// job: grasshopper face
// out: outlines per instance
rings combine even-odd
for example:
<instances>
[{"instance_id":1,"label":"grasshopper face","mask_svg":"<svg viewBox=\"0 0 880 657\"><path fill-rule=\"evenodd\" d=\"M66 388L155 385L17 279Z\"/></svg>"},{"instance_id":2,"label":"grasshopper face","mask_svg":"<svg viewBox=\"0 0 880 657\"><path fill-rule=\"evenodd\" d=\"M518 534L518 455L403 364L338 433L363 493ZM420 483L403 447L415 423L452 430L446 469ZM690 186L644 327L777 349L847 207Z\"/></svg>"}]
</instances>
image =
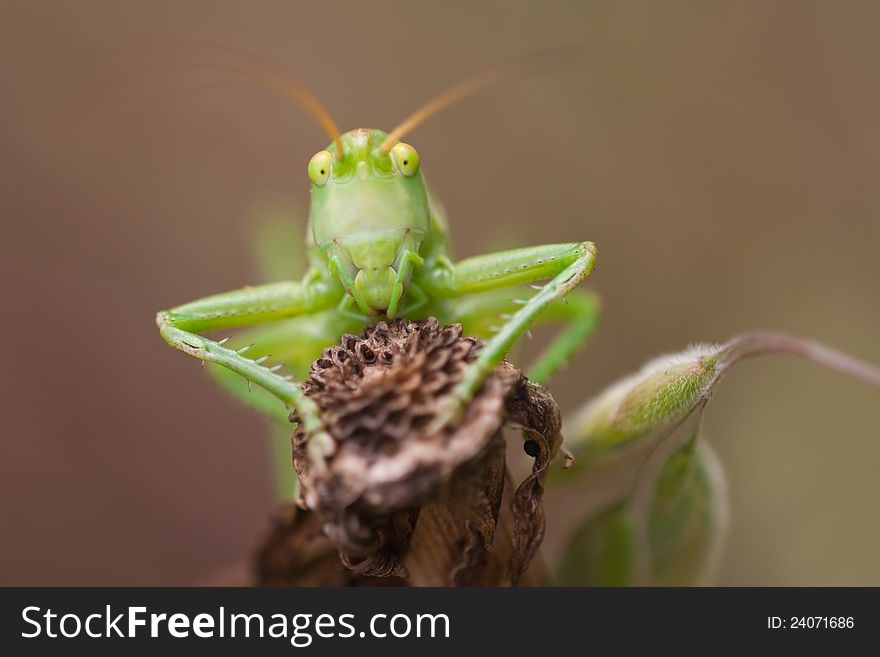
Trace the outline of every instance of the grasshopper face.
<instances>
[{"instance_id":1,"label":"grasshopper face","mask_svg":"<svg viewBox=\"0 0 880 657\"><path fill-rule=\"evenodd\" d=\"M418 253L430 226L427 191L419 168L419 155L409 144L397 143L388 153L379 147L388 135L378 130L358 129L341 135L342 157L338 158L335 144L314 155L309 165L309 174L312 181L310 223L314 241L330 261L334 256L374 315L385 314L397 279L402 257L407 250Z\"/></svg>"}]
</instances>

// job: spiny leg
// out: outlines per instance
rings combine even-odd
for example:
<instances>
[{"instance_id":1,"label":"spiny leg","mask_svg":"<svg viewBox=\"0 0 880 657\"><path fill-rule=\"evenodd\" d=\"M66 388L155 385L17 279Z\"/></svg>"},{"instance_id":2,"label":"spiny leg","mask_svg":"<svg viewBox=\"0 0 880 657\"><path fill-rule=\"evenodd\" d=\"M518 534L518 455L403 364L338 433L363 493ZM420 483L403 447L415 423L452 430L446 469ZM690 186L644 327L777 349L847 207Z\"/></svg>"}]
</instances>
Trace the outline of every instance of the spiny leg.
<instances>
[{"instance_id":1,"label":"spiny leg","mask_svg":"<svg viewBox=\"0 0 880 657\"><path fill-rule=\"evenodd\" d=\"M566 323L567 327L545 348L536 360L529 368L527 374L529 379L543 385L570 360L580 348L582 348L594 333L598 325L601 307L598 297L594 292L587 290L574 290L568 297L549 306L541 321Z\"/></svg>"},{"instance_id":2,"label":"spiny leg","mask_svg":"<svg viewBox=\"0 0 880 657\"><path fill-rule=\"evenodd\" d=\"M246 355L255 361L267 357L266 366L270 362L279 363L268 369L275 371L289 380L294 377L302 380L308 373L311 362L320 356L321 350L329 344L334 344L342 333L359 331L364 322L351 322L331 310L314 315L285 320L240 332L226 346L243 348L248 345ZM253 387L234 372L224 367L209 367L210 375L225 391L246 405L256 409L283 425L287 424L288 411L270 393L258 386Z\"/></svg>"},{"instance_id":3,"label":"spiny leg","mask_svg":"<svg viewBox=\"0 0 880 657\"><path fill-rule=\"evenodd\" d=\"M438 420L445 423L457 417L463 408L513 345L554 302L567 296L592 270L595 262L596 248L591 242L530 247L470 258L459 262L454 267L435 270L421 280L426 288L435 295L448 298L516 285L530 283L552 277L505 322L483 348L462 379L453 390L446 410ZM557 346L553 354L555 359L569 348L567 342L561 347Z\"/></svg>"},{"instance_id":4,"label":"spiny leg","mask_svg":"<svg viewBox=\"0 0 880 657\"><path fill-rule=\"evenodd\" d=\"M567 266L525 303L499 330L487 343L453 392L454 397L464 402L469 401L483 382L485 378L501 361L506 353L521 336L536 322L538 318L553 302L566 296L592 271L595 259L595 248L590 242L578 245L576 254L571 253L560 256L555 264L560 267L570 262ZM540 280L546 276L547 260L535 262L536 277L531 280Z\"/></svg>"},{"instance_id":5,"label":"spiny leg","mask_svg":"<svg viewBox=\"0 0 880 657\"><path fill-rule=\"evenodd\" d=\"M503 289L481 294L465 296L448 302L438 318L444 323L461 322L465 334L488 339L497 331L500 324L518 309L514 297L519 294L519 290L509 289Z\"/></svg>"},{"instance_id":6,"label":"spiny leg","mask_svg":"<svg viewBox=\"0 0 880 657\"><path fill-rule=\"evenodd\" d=\"M264 358L253 360L242 355L246 349L232 350L222 344L199 335L200 331L244 326L313 313L332 307L344 292L333 282L308 274L302 283L294 282L277 283L242 289L197 300L157 314L156 320L163 338L169 345L200 360L219 364L260 386L285 403L296 408L306 431L315 438L309 444L319 462L322 452L332 448L332 441L323 429L317 407L302 391L301 384L291 381L262 365Z\"/></svg>"},{"instance_id":7,"label":"spiny leg","mask_svg":"<svg viewBox=\"0 0 880 657\"><path fill-rule=\"evenodd\" d=\"M597 295L592 291L575 289L565 298L554 301L538 319L536 323L564 323L566 327L539 355L527 371L530 380L544 384L571 359L574 354L585 344L596 330L600 312L600 303ZM462 299L452 307L452 311L469 334L490 336L498 331L500 322L511 318L517 307L511 290L501 294L497 293Z\"/></svg>"},{"instance_id":8,"label":"spiny leg","mask_svg":"<svg viewBox=\"0 0 880 657\"><path fill-rule=\"evenodd\" d=\"M270 449L269 454L274 476L275 489L279 500L289 500L295 493L296 477L291 464L291 426L288 419L289 411L276 397L261 387L253 386L231 370L211 364L207 369L214 381L225 391L242 403L268 417ZM281 349L271 344L271 340L263 340L262 331L286 325L297 320L287 320L274 325L252 330L243 335L244 344L254 343L254 347L248 353L256 357L271 354L286 365L290 363Z\"/></svg>"},{"instance_id":9,"label":"spiny leg","mask_svg":"<svg viewBox=\"0 0 880 657\"><path fill-rule=\"evenodd\" d=\"M334 311L330 310L314 315L285 320L239 333L233 339L235 346L254 345L246 352L253 360L269 356L271 361L284 364L278 372L288 378L295 377L302 380L307 376L312 361L320 356L323 348L335 342L342 333L360 331L362 323L351 323L342 318ZM270 435L272 446L271 455L277 492L280 500L289 500L294 492L296 477L291 465L291 426L288 419L289 412L272 394L258 386L252 386L228 368L209 365L208 370L214 380L228 393L246 405L259 411L271 418Z\"/></svg>"}]
</instances>

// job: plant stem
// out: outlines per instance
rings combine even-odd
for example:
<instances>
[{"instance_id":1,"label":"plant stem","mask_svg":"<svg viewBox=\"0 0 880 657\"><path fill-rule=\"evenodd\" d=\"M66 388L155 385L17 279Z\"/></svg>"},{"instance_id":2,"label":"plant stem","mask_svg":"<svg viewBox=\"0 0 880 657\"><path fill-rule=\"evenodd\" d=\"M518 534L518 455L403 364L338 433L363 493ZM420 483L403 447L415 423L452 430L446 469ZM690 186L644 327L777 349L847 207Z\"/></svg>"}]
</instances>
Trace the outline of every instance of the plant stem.
<instances>
[{"instance_id":1,"label":"plant stem","mask_svg":"<svg viewBox=\"0 0 880 657\"><path fill-rule=\"evenodd\" d=\"M721 377L731 366L744 359L768 353L788 353L811 361L873 386L880 387L880 368L852 357L844 353L813 341L775 332L752 332L735 337L723 346L721 361L716 378Z\"/></svg>"}]
</instances>

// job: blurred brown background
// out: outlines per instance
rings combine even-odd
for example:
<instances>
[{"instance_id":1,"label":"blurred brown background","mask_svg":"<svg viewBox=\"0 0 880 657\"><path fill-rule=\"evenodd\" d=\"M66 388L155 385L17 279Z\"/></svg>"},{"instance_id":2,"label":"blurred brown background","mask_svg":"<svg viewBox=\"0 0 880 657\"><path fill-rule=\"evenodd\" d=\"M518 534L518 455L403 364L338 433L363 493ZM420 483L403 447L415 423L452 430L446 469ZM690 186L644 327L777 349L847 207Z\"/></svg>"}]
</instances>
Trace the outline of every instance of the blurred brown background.
<instances>
[{"instance_id":1,"label":"blurred brown background","mask_svg":"<svg viewBox=\"0 0 880 657\"><path fill-rule=\"evenodd\" d=\"M0 584L182 584L203 578L246 555L265 523L274 501L262 421L215 390L196 364L164 346L152 322L156 309L255 281L247 240L258 208L270 202L306 211L306 161L328 141L301 111L256 88L203 88L157 103L181 81L155 41L150 56L135 52L146 39L205 39L260 53L288 67L323 99L343 127L389 127L441 88L489 64L551 46L582 44L590 64L580 73L543 76L494 88L443 113L409 136L450 214L459 256L507 245L592 239L600 246L600 263L591 281L606 303L603 324L593 344L553 385L568 410L653 355L753 328L770 328L808 335L880 364L880 190L879 4L871 2L280 2L0 2L0 201L2 208L3 457L0 496ZM726 380L708 412L706 431L728 469L733 527L718 581L723 584L879 584L880 393L806 363L781 357L747 363Z\"/></svg>"}]
</instances>

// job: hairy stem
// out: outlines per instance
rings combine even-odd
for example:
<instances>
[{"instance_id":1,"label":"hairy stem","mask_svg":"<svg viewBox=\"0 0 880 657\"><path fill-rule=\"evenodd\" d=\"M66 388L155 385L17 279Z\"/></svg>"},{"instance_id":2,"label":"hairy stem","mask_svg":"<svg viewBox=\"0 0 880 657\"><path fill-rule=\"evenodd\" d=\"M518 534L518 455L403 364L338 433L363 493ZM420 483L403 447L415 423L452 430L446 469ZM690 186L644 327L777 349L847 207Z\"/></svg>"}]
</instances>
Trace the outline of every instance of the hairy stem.
<instances>
[{"instance_id":1,"label":"hairy stem","mask_svg":"<svg viewBox=\"0 0 880 657\"><path fill-rule=\"evenodd\" d=\"M788 353L811 361L873 386L880 387L880 368L854 358L842 352L812 341L776 332L752 332L735 337L724 345L716 378L723 376L730 367L744 359L768 353Z\"/></svg>"}]
</instances>

